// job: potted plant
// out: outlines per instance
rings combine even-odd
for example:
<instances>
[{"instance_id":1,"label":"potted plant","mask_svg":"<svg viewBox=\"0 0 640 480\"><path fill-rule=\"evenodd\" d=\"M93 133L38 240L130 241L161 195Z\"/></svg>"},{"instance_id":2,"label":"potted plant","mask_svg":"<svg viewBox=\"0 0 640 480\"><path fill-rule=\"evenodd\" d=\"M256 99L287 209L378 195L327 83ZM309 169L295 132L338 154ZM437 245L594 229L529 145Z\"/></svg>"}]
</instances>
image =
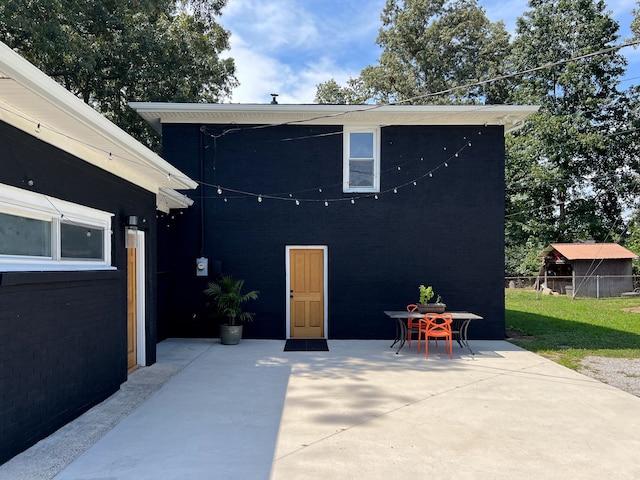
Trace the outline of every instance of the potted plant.
<instances>
[{"instance_id":1,"label":"potted plant","mask_svg":"<svg viewBox=\"0 0 640 480\"><path fill-rule=\"evenodd\" d=\"M438 295L435 302L432 304L428 303L435 295L435 293L432 286L426 286L422 284L419 287L419 292L418 311L421 313L443 313L446 308L446 304L443 303L440 295Z\"/></svg>"},{"instance_id":2,"label":"potted plant","mask_svg":"<svg viewBox=\"0 0 640 480\"><path fill-rule=\"evenodd\" d=\"M229 345L234 345L239 343L242 335L242 321L253 321L254 313L244 311L243 305L250 300L257 300L259 292L255 290L246 293L242 293L242 289L244 284L244 280L234 278L230 275L224 275L216 282L209 282L204 292L206 295L210 296L212 300L210 305L212 317L222 316L228 321L220 326L220 340L222 344Z\"/></svg>"}]
</instances>

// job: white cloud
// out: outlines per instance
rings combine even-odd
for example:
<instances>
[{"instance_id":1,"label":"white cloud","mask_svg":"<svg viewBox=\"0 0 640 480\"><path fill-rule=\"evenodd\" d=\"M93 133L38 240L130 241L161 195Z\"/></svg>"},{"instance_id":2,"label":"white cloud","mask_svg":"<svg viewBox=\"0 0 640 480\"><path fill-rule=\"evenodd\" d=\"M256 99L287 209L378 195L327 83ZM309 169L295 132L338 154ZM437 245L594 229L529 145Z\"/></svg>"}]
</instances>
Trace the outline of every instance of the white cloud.
<instances>
[{"instance_id":1,"label":"white cloud","mask_svg":"<svg viewBox=\"0 0 640 480\"><path fill-rule=\"evenodd\" d=\"M231 31L231 50L225 55L234 58L240 86L234 90L231 101L241 103L267 103L271 100L270 93L279 93L279 103L313 103L317 85L332 78L342 84L350 77L357 77L361 69L377 59L378 51L375 40L379 26L379 15L385 0L324 0L320 1L298 0L230 0L220 21L223 26Z\"/></svg>"}]
</instances>

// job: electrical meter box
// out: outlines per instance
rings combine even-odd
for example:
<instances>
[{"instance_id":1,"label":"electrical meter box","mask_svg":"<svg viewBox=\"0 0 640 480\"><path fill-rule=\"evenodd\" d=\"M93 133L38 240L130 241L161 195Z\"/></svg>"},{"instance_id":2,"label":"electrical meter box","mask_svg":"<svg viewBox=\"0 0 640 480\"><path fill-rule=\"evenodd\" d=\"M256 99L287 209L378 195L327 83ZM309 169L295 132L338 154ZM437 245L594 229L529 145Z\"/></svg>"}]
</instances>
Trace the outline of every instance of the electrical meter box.
<instances>
[{"instance_id":1,"label":"electrical meter box","mask_svg":"<svg viewBox=\"0 0 640 480\"><path fill-rule=\"evenodd\" d=\"M201 258L197 258L196 265L196 275L199 276L208 276L208 259L205 257L199 257Z\"/></svg>"}]
</instances>

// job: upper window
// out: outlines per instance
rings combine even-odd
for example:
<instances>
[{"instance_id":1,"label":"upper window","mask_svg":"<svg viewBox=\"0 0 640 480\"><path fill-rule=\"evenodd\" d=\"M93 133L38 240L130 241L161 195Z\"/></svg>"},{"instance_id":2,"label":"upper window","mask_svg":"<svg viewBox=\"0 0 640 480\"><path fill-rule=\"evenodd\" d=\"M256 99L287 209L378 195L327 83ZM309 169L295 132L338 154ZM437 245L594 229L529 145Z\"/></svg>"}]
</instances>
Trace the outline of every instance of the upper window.
<instances>
[{"instance_id":1,"label":"upper window","mask_svg":"<svg viewBox=\"0 0 640 480\"><path fill-rule=\"evenodd\" d=\"M105 269L111 268L111 220L112 214L49 197L44 195L0 184L0 271L51 270L72 270Z\"/></svg>"},{"instance_id":2,"label":"upper window","mask_svg":"<svg viewBox=\"0 0 640 480\"><path fill-rule=\"evenodd\" d=\"M380 184L380 153L379 128L345 128L343 134L344 139L343 144L344 157L343 162L343 192L379 192Z\"/></svg>"}]
</instances>

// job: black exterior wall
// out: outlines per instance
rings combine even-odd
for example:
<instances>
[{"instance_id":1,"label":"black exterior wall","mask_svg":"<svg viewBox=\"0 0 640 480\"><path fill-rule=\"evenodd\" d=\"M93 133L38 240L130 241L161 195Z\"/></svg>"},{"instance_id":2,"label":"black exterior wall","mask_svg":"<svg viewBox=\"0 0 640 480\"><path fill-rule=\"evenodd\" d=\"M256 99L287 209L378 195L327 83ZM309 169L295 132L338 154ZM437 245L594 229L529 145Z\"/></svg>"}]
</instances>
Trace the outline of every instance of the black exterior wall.
<instances>
[{"instance_id":1,"label":"black exterior wall","mask_svg":"<svg viewBox=\"0 0 640 480\"><path fill-rule=\"evenodd\" d=\"M204 183L195 196L195 204L187 212L160 225L169 254L160 260L166 272L167 298L164 330L171 336L215 336L215 328L205 319L203 290L208 279L195 276L195 259L201 255L222 263L222 271L246 280L246 288L260 290L260 297L252 306L257 320L245 325L245 337L284 338L286 333L285 250L286 245L323 245L328 247L328 338L393 339L395 325L381 312L391 309L404 309L407 304L417 301L419 284L432 285L451 310L468 310L483 316L485 320L471 325L469 338L484 339L504 338L503 242L504 234L504 136L503 127L425 126L394 126L381 128L381 192L378 199L342 193L342 126L276 126L264 128L164 124L163 129L164 158L191 177ZM232 190L264 194L263 201ZM287 200L269 198L274 193L282 194Z\"/></svg>"},{"instance_id":2,"label":"black exterior wall","mask_svg":"<svg viewBox=\"0 0 640 480\"><path fill-rule=\"evenodd\" d=\"M112 260L116 271L52 272L0 272L0 464L32 445L115 392L127 378L126 295L126 254L124 234L124 216L137 215L146 231L146 340L147 364L155 363L156 325L156 293L155 284L157 252L155 238L156 228L155 195L72 156L0 121L0 183L25 189L115 214L112 225ZM28 180L33 180L33 186L28 186Z\"/></svg>"}]
</instances>

